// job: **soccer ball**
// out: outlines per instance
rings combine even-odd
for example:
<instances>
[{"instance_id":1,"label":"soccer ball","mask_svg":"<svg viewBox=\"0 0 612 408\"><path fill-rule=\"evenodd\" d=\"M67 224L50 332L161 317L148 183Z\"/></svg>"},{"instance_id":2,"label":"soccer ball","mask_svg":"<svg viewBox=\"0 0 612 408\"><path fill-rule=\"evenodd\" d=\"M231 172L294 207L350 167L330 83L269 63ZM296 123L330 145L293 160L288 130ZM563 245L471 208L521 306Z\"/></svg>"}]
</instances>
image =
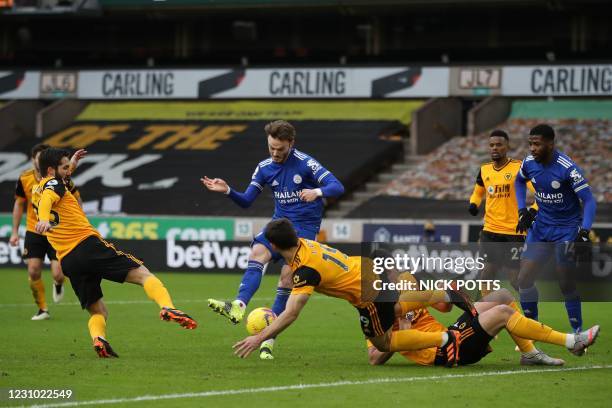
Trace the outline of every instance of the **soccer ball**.
<instances>
[{"instance_id":1,"label":"soccer ball","mask_svg":"<svg viewBox=\"0 0 612 408\"><path fill-rule=\"evenodd\" d=\"M276 318L275 313L269 308L264 307L260 307L255 309L250 312L246 320L246 328L248 332L252 335L258 334L260 332L272 323Z\"/></svg>"}]
</instances>

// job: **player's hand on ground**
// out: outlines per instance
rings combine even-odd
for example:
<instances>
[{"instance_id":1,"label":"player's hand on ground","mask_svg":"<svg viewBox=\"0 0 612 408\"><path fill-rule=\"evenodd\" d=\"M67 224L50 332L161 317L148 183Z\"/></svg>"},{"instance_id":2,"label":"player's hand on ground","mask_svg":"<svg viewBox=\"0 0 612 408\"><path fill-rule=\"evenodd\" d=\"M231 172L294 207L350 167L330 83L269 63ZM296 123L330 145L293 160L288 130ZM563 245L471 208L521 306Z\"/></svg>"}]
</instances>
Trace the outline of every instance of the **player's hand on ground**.
<instances>
[{"instance_id":1,"label":"player's hand on ground","mask_svg":"<svg viewBox=\"0 0 612 408\"><path fill-rule=\"evenodd\" d=\"M200 179L200 180L205 187L210 191L226 193L229 188L228 184L222 179L218 178L211 179L206 176Z\"/></svg>"},{"instance_id":2,"label":"player's hand on ground","mask_svg":"<svg viewBox=\"0 0 612 408\"><path fill-rule=\"evenodd\" d=\"M300 193L300 199L305 202L311 202L315 200L319 197L318 193L316 189L302 189Z\"/></svg>"},{"instance_id":3,"label":"player's hand on ground","mask_svg":"<svg viewBox=\"0 0 612 408\"><path fill-rule=\"evenodd\" d=\"M70 160L70 173L72 173L77 167L80 160L87 155L88 152L84 149L78 149L73 155Z\"/></svg>"},{"instance_id":4,"label":"player's hand on ground","mask_svg":"<svg viewBox=\"0 0 612 408\"><path fill-rule=\"evenodd\" d=\"M38 221L35 227L36 232L40 234L43 234L50 230L51 230L51 224L47 221Z\"/></svg>"},{"instance_id":5,"label":"player's hand on ground","mask_svg":"<svg viewBox=\"0 0 612 408\"><path fill-rule=\"evenodd\" d=\"M233 345L234 354L242 358L246 358L255 350L260 346L261 342L258 338L258 336L250 336L240 341Z\"/></svg>"},{"instance_id":6,"label":"player's hand on ground","mask_svg":"<svg viewBox=\"0 0 612 408\"><path fill-rule=\"evenodd\" d=\"M14 247L19 245L19 238L18 234L11 234L10 238L9 239L9 245Z\"/></svg>"}]
</instances>

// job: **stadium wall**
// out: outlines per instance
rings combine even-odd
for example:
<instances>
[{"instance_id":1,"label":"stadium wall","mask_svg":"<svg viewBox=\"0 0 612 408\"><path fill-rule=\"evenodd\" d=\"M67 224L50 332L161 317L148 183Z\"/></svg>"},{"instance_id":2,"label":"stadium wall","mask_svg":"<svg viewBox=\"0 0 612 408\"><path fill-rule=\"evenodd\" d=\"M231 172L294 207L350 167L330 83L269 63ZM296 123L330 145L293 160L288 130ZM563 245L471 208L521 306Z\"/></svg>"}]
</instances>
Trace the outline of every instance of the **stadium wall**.
<instances>
[{"instance_id":1,"label":"stadium wall","mask_svg":"<svg viewBox=\"0 0 612 408\"><path fill-rule=\"evenodd\" d=\"M145 216L115 217L93 216L89 219L102 235L123 250L142 258L150 269L158 271L184 271L204 273L208 271L239 273L246 268L252 237L264 228L270 218L178 217L157 217ZM434 223L436 230L435 238L437 242L450 244L476 242L482 225L478 222L437 219L432 220L418 219L324 219L319 239L352 254L360 254L362 242L388 242L396 244L411 244L420 243L426 223ZM11 214L0 214L0 268L25 265L21 258L21 248L8 246L8 242L11 232ZM602 243L612 239L612 223L596 223L593 229ZM609 259L602 264L612 273L612 263ZM20 237L25 236L25 224L20 226ZM279 272L278 266L271 266L269 273Z\"/></svg>"}]
</instances>

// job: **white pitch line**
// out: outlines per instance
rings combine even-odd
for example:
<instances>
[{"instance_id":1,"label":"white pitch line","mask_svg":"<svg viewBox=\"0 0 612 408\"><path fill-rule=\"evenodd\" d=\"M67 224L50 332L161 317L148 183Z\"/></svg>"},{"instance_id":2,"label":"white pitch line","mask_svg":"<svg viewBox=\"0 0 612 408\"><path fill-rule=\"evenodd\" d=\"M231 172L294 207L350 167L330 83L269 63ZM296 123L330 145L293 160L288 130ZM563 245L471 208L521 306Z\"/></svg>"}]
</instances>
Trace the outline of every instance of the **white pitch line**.
<instances>
[{"instance_id":1,"label":"white pitch line","mask_svg":"<svg viewBox=\"0 0 612 408\"><path fill-rule=\"evenodd\" d=\"M153 304L154 302L150 300L104 300L105 305L142 304ZM33 303L6 303L4 304L0 303L0 308L19 307L33 307L36 305ZM174 302L178 304L187 303L202 303L207 302L207 299L174 299ZM52 304L53 307L62 306L80 306L80 303L76 302L60 302L62 303ZM272 301L276 299L273 297L253 297L251 301ZM311 300L325 300L336 299L327 296L314 296Z\"/></svg>"},{"instance_id":2,"label":"white pitch line","mask_svg":"<svg viewBox=\"0 0 612 408\"><path fill-rule=\"evenodd\" d=\"M151 401L220 396L276 392L321 388L329 388L345 386L364 385L387 383L398 383L418 381L441 380L449 380L461 378L468 378L515 375L541 373L579 371L602 369L611 369L612 365L588 366L560 368L521 370L493 371L477 373L424 376L391 378L381 378L357 381L342 381L325 383L301 384L255 388L250 388L223 390L216 390L199 392L176 394L146 395L138 397L83 401L79 402L67 402L50 404L21 406L21 408L53 408L95 405L102 405ZM17 408L8 406L0 408Z\"/></svg>"}]
</instances>

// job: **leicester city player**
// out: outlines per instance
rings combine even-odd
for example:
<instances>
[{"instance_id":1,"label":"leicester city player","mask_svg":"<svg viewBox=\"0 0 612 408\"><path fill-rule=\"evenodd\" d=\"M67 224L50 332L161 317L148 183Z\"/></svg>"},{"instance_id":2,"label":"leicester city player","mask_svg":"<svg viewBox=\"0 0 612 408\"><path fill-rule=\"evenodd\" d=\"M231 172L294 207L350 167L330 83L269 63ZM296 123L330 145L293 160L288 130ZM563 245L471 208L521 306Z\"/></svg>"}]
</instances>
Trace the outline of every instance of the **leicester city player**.
<instances>
[{"instance_id":1,"label":"leicester city player","mask_svg":"<svg viewBox=\"0 0 612 408\"><path fill-rule=\"evenodd\" d=\"M519 290L521 302L525 316L535 319L538 317L538 292L534 284L536 272L554 250L561 290L565 299L565 305L571 325L575 332L581 331L582 321L581 304L571 272L575 265L574 243L586 243L595 216L596 204L589 185L581 170L569 157L554 148L554 130L549 125L541 124L531 129L528 140L531 155L524 159L515 182L515 186L519 212L518 233L527 230L526 246L522 256L519 278ZM539 209L535 217L525 206L526 183L529 179L535 188L535 196ZM537 244L543 242L552 244Z\"/></svg>"},{"instance_id":2,"label":"leicester city player","mask_svg":"<svg viewBox=\"0 0 612 408\"><path fill-rule=\"evenodd\" d=\"M274 194L275 210L272 219L287 218L292 221L299 237L314 240L319 231L323 212L323 197L338 197L344 192L344 187L336 177L312 157L294 148L295 136L295 129L288 121L278 120L265 125L270 157L257 165L247 190L241 193L229 187L225 181L218 178L212 179L205 177L201 180L204 186L210 190L227 194L232 201L244 208L248 208L263 190L264 186L268 185ZM235 324L242 320L247 305L260 285L264 271L264 265L271 260L277 261L283 258L274 251L262 231L253 240L247 269L243 276L236 299L232 302L209 299L209 306L216 312L226 317ZM291 270L287 265L283 265L276 296L272 309L276 315L280 315L284 310L293 286ZM273 359L272 352L273 340L262 344L260 355L261 359Z\"/></svg>"}]
</instances>

